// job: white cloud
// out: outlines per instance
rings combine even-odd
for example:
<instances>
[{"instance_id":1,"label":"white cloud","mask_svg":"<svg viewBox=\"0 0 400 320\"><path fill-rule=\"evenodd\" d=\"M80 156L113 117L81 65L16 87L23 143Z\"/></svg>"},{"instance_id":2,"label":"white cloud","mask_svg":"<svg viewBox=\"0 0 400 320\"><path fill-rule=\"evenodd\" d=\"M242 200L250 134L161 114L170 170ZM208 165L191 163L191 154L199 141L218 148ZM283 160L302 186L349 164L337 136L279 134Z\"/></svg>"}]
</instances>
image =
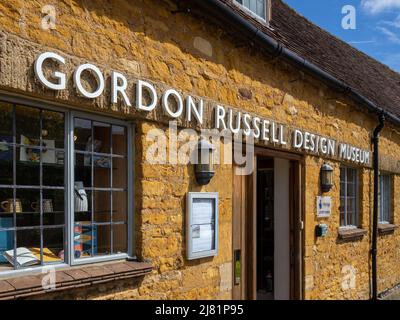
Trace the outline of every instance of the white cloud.
<instances>
[{"instance_id":1,"label":"white cloud","mask_svg":"<svg viewBox=\"0 0 400 320\"><path fill-rule=\"evenodd\" d=\"M371 14L377 14L387 10L400 9L400 0L361 0L361 7L367 12Z\"/></svg>"},{"instance_id":2,"label":"white cloud","mask_svg":"<svg viewBox=\"0 0 400 320\"><path fill-rule=\"evenodd\" d=\"M382 32L386 36L389 41L398 44L400 44L400 39L399 35L387 29L388 28L378 26L377 29Z\"/></svg>"},{"instance_id":3,"label":"white cloud","mask_svg":"<svg viewBox=\"0 0 400 320\"><path fill-rule=\"evenodd\" d=\"M387 25L392 27L399 28L400 28L400 15L399 15L392 21L385 21L387 20L379 22L381 24Z\"/></svg>"}]
</instances>

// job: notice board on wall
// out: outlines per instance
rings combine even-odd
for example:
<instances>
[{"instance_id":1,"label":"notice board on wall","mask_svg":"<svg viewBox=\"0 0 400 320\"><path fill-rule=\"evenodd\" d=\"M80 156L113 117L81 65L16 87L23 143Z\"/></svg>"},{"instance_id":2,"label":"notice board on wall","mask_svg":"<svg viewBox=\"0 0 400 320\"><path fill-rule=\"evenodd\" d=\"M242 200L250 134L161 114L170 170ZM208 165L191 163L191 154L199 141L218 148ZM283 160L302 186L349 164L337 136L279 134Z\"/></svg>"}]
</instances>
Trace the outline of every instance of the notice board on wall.
<instances>
[{"instance_id":1,"label":"notice board on wall","mask_svg":"<svg viewBox=\"0 0 400 320\"><path fill-rule=\"evenodd\" d=\"M200 192L189 192L187 196L187 259L190 260L217 255L218 251L218 193Z\"/></svg>"}]
</instances>

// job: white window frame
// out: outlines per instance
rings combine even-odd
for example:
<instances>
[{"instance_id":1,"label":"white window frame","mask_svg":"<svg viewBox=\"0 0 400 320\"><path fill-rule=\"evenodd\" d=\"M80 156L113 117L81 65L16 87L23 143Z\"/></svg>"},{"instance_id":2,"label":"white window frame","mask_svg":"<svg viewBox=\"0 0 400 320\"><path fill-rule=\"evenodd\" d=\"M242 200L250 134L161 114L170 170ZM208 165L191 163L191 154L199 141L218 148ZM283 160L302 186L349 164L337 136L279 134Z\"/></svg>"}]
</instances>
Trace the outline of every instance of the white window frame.
<instances>
[{"instance_id":1,"label":"white window frame","mask_svg":"<svg viewBox=\"0 0 400 320\"><path fill-rule=\"evenodd\" d=\"M233 0L233 4L235 5L253 17L263 22L268 24L270 19L270 10L271 0L262 0L265 1L265 18L259 15L248 8L243 4L239 2L239 0ZM244 1L245 0L240 0L242 1Z\"/></svg>"},{"instance_id":2,"label":"white window frame","mask_svg":"<svg viewBox=\"0 0 400 320\"><path fill-rule=\"evenodd\" d=\"M359 195L359 170L356 168L348 166L341 166L339 170L345 170L345 178L344 183L345 185L344 196L342 196L342 184L343 180L341 178L341 171L340 174L340 202L344 197L344 211L340 211L340 229L354 229L358 228L360 222L359 219L359 200L360 202ZM349 215L347 208L347 202L349 197L348 194L348 170L354 170L355 174L353 183L355 186L355 197L354 195L355 204L354 211L355 209L354 217L355 223L351 225L348 221L349 219L348 215ZM342 212L344 215L344 224L342 224Z\"/></svg>"},{"instance_id":3,"label":"white window frame","mask_svg":"<svg viewBox=\"0 0 400 320\"><path fill-rule=\"evenodd\" d=\"M134 177L134 162L129 160L134 158L134 126L131 122L125 121L110 117L97 115L93 113L73 111L63 104L51 104L38 100L29 99L19 96L4 95L0 94L0 100L8 103L19 104L30 107L63 113L64 114L65 140L64 144L65 148L65 170L64 177L65 185L65 215L64 246L65 254L63 262L46 265L37 266L33 266L21 269L0 271L0 279L4 279L15 276L34 274L40 274L46 270L63 269L78 265L84 265L109 261L121 260L128 258L136 258L135 253L135 240L133 235L134 215L133 217L134 199L134 189L133 185ZM73 216L74 200L73 196L74 174L73 158L74 154L74 134L73 119L76 117L82 117L87 119L109 123L126 127L127 131L127 172L128 175L127 196L128 203L127 208L127 252L125 253L93 257L82 259L74 259L74 229Z\"/></svg>"},{"instance_id":4,"label":"white window frame","mask_svg":"<svg viewBox=\"0 0 400 320\"><path fill-rule=\"evenodd\" d=\"M391 174L386 173L382 172L379 176L379 223L382 224L390 224L392 219L392 201L393 187L392 178ZM386 197L386 193L389 192L389 202L386 207L384 204ZM388 185L386 187L384 184L385 181L384 178L387 178ZM388 212L386 213L382 212L383 208L387 208ZM389 190L385 190L385 186L387 189Z\"/></svg>"}]
</instances>

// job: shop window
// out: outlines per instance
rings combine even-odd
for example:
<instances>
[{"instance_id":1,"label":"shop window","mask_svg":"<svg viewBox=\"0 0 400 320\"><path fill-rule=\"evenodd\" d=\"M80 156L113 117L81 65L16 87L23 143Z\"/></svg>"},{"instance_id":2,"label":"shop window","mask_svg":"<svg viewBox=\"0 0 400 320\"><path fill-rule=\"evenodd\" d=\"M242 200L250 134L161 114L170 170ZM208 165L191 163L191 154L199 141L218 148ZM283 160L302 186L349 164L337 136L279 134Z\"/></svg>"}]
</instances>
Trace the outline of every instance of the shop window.
<instances>
[{"instance_id":1,"label":"shop window","mask_svg":"<svg viewBox=\"0 0 400 320\"><path fill-rule=\"evenodd\" d=\"M1 204L0 221L0 271L16 269L37 265L44 265L63 262L65 218L65 174L66 170L63 158L65 151L65 142L64 135L65 115L61 112L56 112L20 105L0 102L0 200Z\"/></svg>"},{"instance_id":2,"label":"shop window","mask_svg":"<svg viewBox=\"0 0 400 320\"><path fill-rule=\"evenodd\" d=\"M392 195L391 184L391 176L388 174L380 174L379 181L379 222L382 223L387 223L385 224L391 223L391 199Z\"/></svg>"},{"instance_id":3,"label":"shop window","mask_svg":"<svg viewBox=\"0 0 400 320\"><path fill-rule=\"evenodd\" d=\"M252 14L265 21L268 21L268 0L235 0L235 2L241 5L247 11L251 12Z\"/></svg>"},{"instance_id":4,"label":"shop window","mask_svg":"<svg viewBox=\"0 0 400 320\"><path fill-rule=\"evenodd\" d=\"M102 260L127 255L128 245L128 219L129 215L128 194L128 127L123 123L88 117L73 117L69 112L51 110L0 101L0 273L14 270L62 263L73 264L86 258ZM74 128L72 137L65 133L68 126Z\"/></svg>"},{"instance_id":5,"label":"shop window","mask_svg":"<svg viewBox=\"0 0 400 320\"><path fill-rule=\"evenodd\" d=\"M358 173L357 169L352 168L348 167L341 167L340 170L340 225L343 227L358 227L358 203L359 199L358 192Z\"/></svg>"},{"instance_id":6,"label":"shop window","mask_svg":"<svg viewBox=\"0 0 400 320\"><path fill-rule=\"evenodd\" d=\"M75 191L74 208L74 235L75 239L74 248L75 259L83 259L98 256L110 255L127 252L127 187L127 133L125 127L108 123L82 118L74 118L74 143L75 149L74 160L74 187Z\"/></svg>"}]
</instances>

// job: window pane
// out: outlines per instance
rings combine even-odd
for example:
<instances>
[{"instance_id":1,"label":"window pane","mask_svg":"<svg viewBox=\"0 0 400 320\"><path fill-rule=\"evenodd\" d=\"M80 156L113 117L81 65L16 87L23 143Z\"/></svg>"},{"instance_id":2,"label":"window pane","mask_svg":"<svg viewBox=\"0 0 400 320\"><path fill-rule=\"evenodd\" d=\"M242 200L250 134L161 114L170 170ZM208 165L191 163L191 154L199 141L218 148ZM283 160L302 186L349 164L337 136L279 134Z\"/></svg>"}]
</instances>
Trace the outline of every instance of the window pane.
<instances>
[{"instance_id":1,"label":"window pane","mask_svg":"<svg viewBox=\"0 0 400 320\"><path fill-rule=\"evenodd\" d=\"M127 162L126 158L120 158L114 157L113 160L113 188L121 188L126 189L127 187Z\"/></svg>"},{"instance_id":2,"label":"window pane","mask_svg":"<svg viewBox=\"0 0 400 320\"><path fill-rule=\"evenodd\" d=\"M342 168L344 167L340 168L340 181L345 183L346 181L346 168Z\"/></svg>"},{"instance_id":3,"label":"window pane","mask_svg":"<svg viewBox=\"0 0 400 320\"><path fill-rule=\"evenodd\" d=\"M75 183L74 202L75 221L78 222L78 221L82 222L90 222L92 219L92 191L88 190L86 190L80 187L79 184Z\"/></svg>"},{"instance_id":4,"label":"window pane","mask_svg":"<svg viewBox=\"0 0 400 320\"><path fill-rule=\"evenodd\" d=\"M87 154L81 154L75 153L75 169L74 167L75 175L75 182L83 188L88 188L92 187L92 176L91 159L91 155Z\"/></svg>"},{"instance_id":5,"label":"window pane","mask_svg":"<svg viewBox=\"0 0 400 320\"><path fill-rule=\"evenodd\" d=\"M348 214L355 211L354 208L355 210L355 199L349 198L347 198L347 206L346 210Z\"/></svg>"},{"instance_id":6,"label":"window pane","mask_svg":"<svg viewBox=\"0 0 400 320\"><path fill-rule=\"evenodd\" d=\"M50 229L43 229L43 260L44 264L60 263L64 261L65 254L64 247L64 228L52 228Z\"/></svg>"},{"instance_id":7,"label":"window pane","mask_svg":"<svg viewBox=\"0 0 400 320\"><path fill-rule=\"evenodd\" d=\"M64 198L64 190L43 190L43 199L42 203L43 217L43 225L64 225L64 215L65 217L64 208L65 203Z\"/></svg>"},{"instance_id":8,"label":"window pane","mask_svg":"<svg viewBox=\"0 0 400 320\"><path fill-rule=\"evenodd\" d=\"M123 253L127 252L127 225L125 224L121 224L115 225L115 224L112 226L113 230L113 254Z\"/></svg>"},{"instance_id":9,"label":"window pane","mask_svg":"<svg viewBox=\"0 0 400 320\"><path fill-rule=\"evenodd\" d=\"M3 255L5 251L13 250L14 248L14 232L16 231L9 231L0 231L0 272L5 271L13 270L12 264L8 262L7 258ZM4 217L2 214L0 217L0 228L7 228L11 224L10 220L12 220L12 217Z\"/></svg>"},{"instance_id":10,"label":"window pane","mask_svg":"<svg viewBox=\"0 0 400 320\"><path fill-rule=\"evenodd\" d=\"M348 168L347 171L347 183L350 184L354 184L356 180L356 173L354 169L352 169Z\"/></svg>"},{"instance_id":11,"label":"window pane","mask_svg":"<svg viewBox=\"0 0 400 320\"><path fill-rule=\"evenodd\" d=\"M260 17L265 18L266 11L265 8L265 0L256 0L256 6L257 4L256 12Z\"/></svg>"},{"instance_id":12,"label":"window pane","mask_svg":"<svg viewBox=\"0 0 400 320\"><path fill-rule=\"evenodd\" d=\"M111 188L111 169L110 171L111 163L111 159L110 157L102 156L94 156L93 160L94 164L94 187L101 188Z\"/></svg>"},{"instance_id":13,"label":"window pane","mask_svg":"<svg viewBox=\"0 0 400 320\"><path fill-rule=\"evenodd\" d=\"M110 154L110 146L111 130L111 126L108 124L103 123L99 122L94 122L93 124L94 138L93 145L94 143L94 152L105 153Z\"/></svg>"},{"instance_id":14,"label":"window pane","mask_svg":"<svg viewBox=\"0 0 400 320\"><path fill-rule=\"evenodd\" d=\"M126 132L126 128L124 127L112 125L112 149L113 147L112 153L114 154L127 156L127 147Z\"/></svg>"},{"instance_id":15,"label":"window pane","mask_svg":"<svg viewBox=\"0 0 400 320\"><path fill-rule=\"evenodd\" d=\"M1 206L0 215L0 228L10 228L14 227L14 221L13 216L14 208L13 193L13 189L8 189L0 188L0 208ZM21 211L21 205L17 203L16 205L17 207L17 211Z\"/></svg>"},{"instance_id":16,"label":"window pane","mask_svg":"<svg viewBox=\"0 0 400 320\"><path fill-rule=\"evenodd\" d=\"M22 145L33 146L39 146L40 138L40 109L29 107L22 106L18 105L16 108L16 137L17 143L21 143Z\"/></svg>"},{"instance_id":17,"label":"window pane","mask_svg":"<svg viewBox=\"0 0 400 320\"><path fill-rule=\"evenodd\" d=\"M92 256L92 243L93 245L93 253L96 254L97 246L96 247L97 237L97 230L96 226L91 225L90 221L75 222L74 233L74 250L76 259L81 258L86 258Z\"/></svg>"},{"instance_id":18,"label":"window pane","mask_svg":"<svg viewBox=\"0 0 400 320\"><path fill-rule=\"evenodd\" d=\"M108 191L94 191L94 221L97 222L110 222L111 218L110 213L111 215L111 193Z\"/></svg>"},{"instance_id":19,"label":"window pane","mask_svg":"<svg viewBox=\"0 0 400 320\"><path fill-rule=\"evenodd\" d=\"M90 120L88 120L76 118L74 121L74 132L75 150L90 151L92 150L92 141L91 137L92 133L92 124Z\"/></svg>"},{"instance_id":20,"label":"window pane","mask_svg":"<svg viewBox=\"0 0 400 320\"><path fill-rule=\"evenodd\" d=\"M64 186L64 164L59 164L55 163L53 164L47 163L43 163L42 167L43 181L43 185L45 186L49 186L60 187ZM64 157L64 153L62 152L58 152L58 155L62 154L63 159Z\"/></svg>"},{"instance_id":21,"label":"window pane","mask_svg":"<svg viewBox=\"0 0 400 320\"><path fill-rule=\"evenodd\" d=\"M7 185L13 185L13 147L6 145L2 144L0 147L0 184Z\"/></svg>"},{"instance_id":22,"label":"window pane","mask_svg":"<svg viewBox=\"0 0 400 320\"><path fill-rule=\"evenodd\" d=\"M127 192L113 192L113 222L126 222L127 220L127 211L128 213L127 206Z\"/></svg>"},{"instance_id":23,"label":"window pane","mask_svg":"<svg viewBox=\"0 0 400 320\"><path fill-rule=\"evenodd\" d=\"M357 193L356 190L357 185L353 183L347 185L347 197L355 197Z\"/></svg>"},{"instance_id":24,"label":"window pane","mask_svg":"<svg viewBox=\"0 0 400 320\"><path fill-rule=\"evenodd\" d=\"M17 221L17 227L23 227L40 226L40 190L36 189L17 189L16 196L16 200L18 211L16 215Z\"/></svg>"},{"instance_id":25,"label":"window pane","mask_svg":"<svg viewBox=\"0 0 400 320\"><path fill-rule=\"evenodd\" d=\"M25 264L21 265L25 259L17 259L19 267L25 267L32 266L40 264L40 229L35 229L31 230L21 230L17 231L17 249L19 252L17 252L17 258L21 251L25 256L29 256L28 260Z\"/></svg>"},{"instance_id":26,"label":"window pane","mask_svg":"<svg viewBox=\"0 0 400 320\"><path fill-rule=\"evenodd\" d=\"M13 105L8 103L2 102L0 102L0 144L3 143L12 143L13 141Z\"/></svg>"},{"instance_id":27,"label":"window pane","mask_svg":"<svg viewBox=\"0 0 400 320\"><path fill-rule=\"evenodd\" d=\"M42 139L53 147L63 149L64 147L64 116L62 113L50 111L45 111L45 109L42 113Z\"/></svg>"},{"instance_id":28,"label":"window pane","mask_svg":"<svg viewBox=\"0 0 400 320\"><path fill-rule=\"evenodd\" d=\"M17 150L16 175L17 180L16 181L16 185L21 185L40 186L40 151L37 149L22 147L18 147Z\"/></svg>"},{"instance_id":29,"label":"window pane","mask_svg":"<svg viewBox=\"0 0 400 320\"><path fill-rule=\"evenodd\" d=\"M96 247L96 251L95 255L109 255L111 252L111 230L110 225L97 225L97 236Z\"/></svg>"}]
</instances>

